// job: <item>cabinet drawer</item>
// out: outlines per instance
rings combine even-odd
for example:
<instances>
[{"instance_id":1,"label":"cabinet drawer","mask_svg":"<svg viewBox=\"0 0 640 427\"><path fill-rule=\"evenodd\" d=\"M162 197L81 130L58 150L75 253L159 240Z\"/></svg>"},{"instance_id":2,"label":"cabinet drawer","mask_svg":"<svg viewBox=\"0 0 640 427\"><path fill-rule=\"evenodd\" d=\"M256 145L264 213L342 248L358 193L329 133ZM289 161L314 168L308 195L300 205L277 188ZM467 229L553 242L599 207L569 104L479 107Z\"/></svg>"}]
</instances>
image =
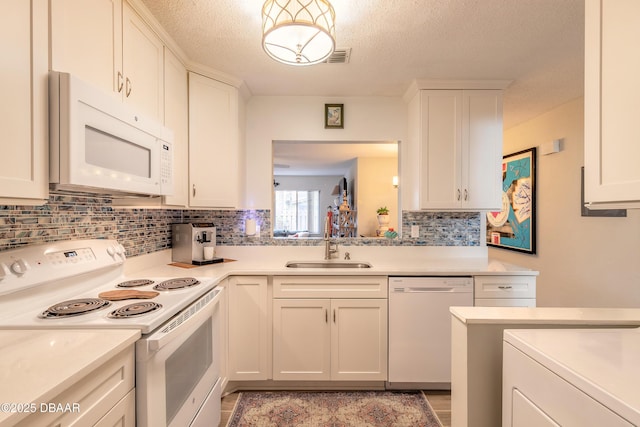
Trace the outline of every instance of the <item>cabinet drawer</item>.
<instances>
[{"instance_id":1,"label":"cabinet drawer","mask_svg":"<svg viewBox=\"0 0 640 427\"><path fill-rule=\"evenodd\" d=\"M475 298L536 298L536 293L535 287L536 281L535 276L475 276L474 280Z\"/></svg>"},{"instance_id":2,"label":"cabinet drawer","mask_svg":"<svg viewBox=\"0 0 640 427\"><path fill-rule=\"evenodd\" d=\"M273 281L273 294L274 298L387 298L387 276L274 276Z\"/></svg>"},{"instance_id":3,"label":"cabinet drawer","mask_svg":"<svg viewBox=\"0 0 640 427\"><path fill-rule=\"evenodd\" d=\"M51 409L45 412L39 411L28 417L15 427L23 427L38 425L60 425L65 426L74 425L93 426L104 416L109 413L116 404L134 388L135 365L134 356L134 347L131 346L74 384L50 401L54 403L77 405L78 410L72 410L58 411Z\"/></svg>"}]
</instances>

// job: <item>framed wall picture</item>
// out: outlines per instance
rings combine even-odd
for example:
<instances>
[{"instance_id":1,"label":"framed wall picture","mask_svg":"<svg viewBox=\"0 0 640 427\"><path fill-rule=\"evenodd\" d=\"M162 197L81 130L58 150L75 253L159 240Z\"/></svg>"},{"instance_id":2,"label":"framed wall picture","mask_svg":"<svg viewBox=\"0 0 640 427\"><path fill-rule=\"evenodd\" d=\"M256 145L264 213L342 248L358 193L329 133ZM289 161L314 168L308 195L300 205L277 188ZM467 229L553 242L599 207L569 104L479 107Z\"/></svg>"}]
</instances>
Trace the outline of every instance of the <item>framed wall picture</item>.
<instances>
[{"instance_id":1,"label":"framed wall picture","mask_svg":"<svg viewBox=\"0 0 640 427\"><path fill-rule=\"evenodd\" d=\"M536 147L504 156L502 164L502 211L487 213L487 224L486 237L488 246L518 251L530 254L536 254Z\"/></svg>"},{"instance_id":2,"label":"framed wall picture","mask_svg":"<svg viewBox=\"0 0 640 427\"><path fill-rule=\"evenodd\" d=\"M344 104L325 104L325 129L344 129Z\"/></svg>"}]
</instances>

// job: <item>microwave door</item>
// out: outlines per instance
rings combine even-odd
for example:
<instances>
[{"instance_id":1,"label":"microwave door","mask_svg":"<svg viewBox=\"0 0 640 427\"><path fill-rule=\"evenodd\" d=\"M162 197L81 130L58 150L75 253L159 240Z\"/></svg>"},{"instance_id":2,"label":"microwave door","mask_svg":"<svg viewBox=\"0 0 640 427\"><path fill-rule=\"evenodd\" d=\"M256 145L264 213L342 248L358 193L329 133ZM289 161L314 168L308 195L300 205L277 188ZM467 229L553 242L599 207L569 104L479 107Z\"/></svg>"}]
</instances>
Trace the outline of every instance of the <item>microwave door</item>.
<instances>
[{"instance_id":1,"label":"microwave door","mask_svg":"<svg viewBox=\"0 0 640 427\"><path fill-rule=\"evenodd\" d=\"M99 111L79 101L78 121L70 140L73 147L70 151L70 183L133 193L160 194L160 173L158 169L160 152L156 147L160 142L154 137L117 118Z\"/></svg>"}]
</instances>

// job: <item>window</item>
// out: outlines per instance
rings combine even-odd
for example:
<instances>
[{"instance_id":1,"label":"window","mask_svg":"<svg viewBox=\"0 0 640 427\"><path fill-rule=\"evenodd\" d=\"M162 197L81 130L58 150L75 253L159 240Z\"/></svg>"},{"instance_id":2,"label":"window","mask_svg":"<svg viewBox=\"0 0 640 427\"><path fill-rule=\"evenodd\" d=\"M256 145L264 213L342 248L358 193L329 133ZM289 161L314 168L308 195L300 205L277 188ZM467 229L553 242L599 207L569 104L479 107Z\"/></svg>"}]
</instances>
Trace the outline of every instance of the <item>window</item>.
<instances>
[{"instance_id":1,"label":"window","mask_svg":"<svg viewBox=\"0 0 640 427\"><path fill-rule=\"evenodd\" d=\"M320 211L319 206L320 190L306 191L301 191L275 190L275 230L293 231L307 231L311 234L320 234Z\"/></svg>"}]
</instances>

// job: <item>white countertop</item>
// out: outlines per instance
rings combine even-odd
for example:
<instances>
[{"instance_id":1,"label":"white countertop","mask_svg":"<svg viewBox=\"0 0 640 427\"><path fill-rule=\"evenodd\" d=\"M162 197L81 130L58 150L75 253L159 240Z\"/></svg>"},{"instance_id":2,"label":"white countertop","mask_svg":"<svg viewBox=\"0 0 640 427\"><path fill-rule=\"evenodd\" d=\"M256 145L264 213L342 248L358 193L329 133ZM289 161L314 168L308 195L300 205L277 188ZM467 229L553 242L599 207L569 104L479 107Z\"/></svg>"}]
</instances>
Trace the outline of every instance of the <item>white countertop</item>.
<instances>
[{"instance_id":1,"label":"white countertop","mask_svg":"<svg viewBox=\"0 0 640 427\"><path fill-rule=\"evenodd\" d=\"M171 266L171 250L163 251L127 259L125 267L128 274L136 275L171 276L189 275L211 277L222 279L227 276L247 274L258 275L363 275L454 275L538 275L537 271L510 264L488 259L486 255L486 248L474 247L386 247L340 246L340 258L333 261L344 261L345 253L349 251L351 262L369 262L373 268L360 269L354 268L308 268L298 269L284 267L288 261L323 261L323 246L217 246L216 256L236 261L187 269Z\"/></svg>"},{"instance_id":2,"label":"white countertop","mask_svg":"<svg viewBox=\"0 0 640 427\"><path fill-rule=\"evenodd\" d=\"M531 330L505 330L505 340L596 400L635 425L640 425L640 393L638 387L640 380L640 329L623 329Z\"/></svg>"},{"instance_id":3,"label":"white countertop","mask_svg":"<svg viewBox=\"0 0 640 427\"><path fill-rule=\"evenodd\" d=\"M140 331L133 330L0 330L0 423L0 427L10 426L29 414L20 412L15 405L35 403L39 409L40 403L47 403L63 391L132 344L140 337Z\"/></svg>"},{"instance_id":4,"label":"white countertop","mask_svg":"<svg viewBox=\"0 0 640 427\"><path fill-rule=\"evenodd\" d=\"M579 308L557 307L450 307L450 313L466 325L479 324L489 324L550 325L611 325L615 326L630 325L640 325L640 309L624 308Z\"/></svg>"}]
</instances>

